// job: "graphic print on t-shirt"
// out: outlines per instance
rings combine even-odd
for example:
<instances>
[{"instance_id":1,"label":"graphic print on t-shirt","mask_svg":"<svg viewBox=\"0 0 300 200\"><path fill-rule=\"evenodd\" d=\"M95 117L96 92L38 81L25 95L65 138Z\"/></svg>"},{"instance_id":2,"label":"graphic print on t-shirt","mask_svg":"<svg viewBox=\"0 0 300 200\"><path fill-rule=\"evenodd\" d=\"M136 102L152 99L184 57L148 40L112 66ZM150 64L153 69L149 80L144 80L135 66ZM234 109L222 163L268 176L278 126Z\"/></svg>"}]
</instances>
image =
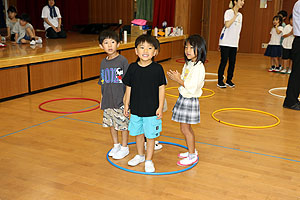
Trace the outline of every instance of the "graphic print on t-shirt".
<instances>
[{"instance_id":1,"label":"graphic print on t-shirt","mask_svg":"<svg viewBox=\"0 0 300 200\"><path fill-rule=\"evenodd\" d=\"M187 77L189 73L189 69L186 69L184 75L183 79L184 81Z\"/></svg>"},{"instance_id":2,"label":"graphic print on t-shirt","mask_svg":"<svg viewBox=\"0 0 300 200\"><path fill-rule=\"evenodd\" d=\"M122 68L105 68L107 69L102 69L101 72L101 78L102 78L101 82L102 84L115 83L122 83L122 77L123 73L124 73Z\"/></svg>"}]
</instances>

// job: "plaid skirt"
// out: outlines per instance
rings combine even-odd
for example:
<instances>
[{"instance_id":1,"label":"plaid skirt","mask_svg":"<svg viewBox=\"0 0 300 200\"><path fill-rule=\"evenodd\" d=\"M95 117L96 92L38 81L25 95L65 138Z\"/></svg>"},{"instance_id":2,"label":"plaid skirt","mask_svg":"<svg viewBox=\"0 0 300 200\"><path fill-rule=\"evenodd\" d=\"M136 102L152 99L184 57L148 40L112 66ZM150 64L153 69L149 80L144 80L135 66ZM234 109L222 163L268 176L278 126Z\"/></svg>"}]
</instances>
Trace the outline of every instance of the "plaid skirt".
<instances>
[{"instance_id":1,"label":"plaid skirt","mask_svg":"<svg viewBox=\"0 0 300 200\"><path fill-rule=\"evenodd\" d=\"M172 120L177 122L189 124L196 124L200 123L200 109L199 102L198 98L184 98L183 96L179 94L179 98L178 98L176 103L172 111L173 112L172 116Z\"/></svg>"}]
</instances>

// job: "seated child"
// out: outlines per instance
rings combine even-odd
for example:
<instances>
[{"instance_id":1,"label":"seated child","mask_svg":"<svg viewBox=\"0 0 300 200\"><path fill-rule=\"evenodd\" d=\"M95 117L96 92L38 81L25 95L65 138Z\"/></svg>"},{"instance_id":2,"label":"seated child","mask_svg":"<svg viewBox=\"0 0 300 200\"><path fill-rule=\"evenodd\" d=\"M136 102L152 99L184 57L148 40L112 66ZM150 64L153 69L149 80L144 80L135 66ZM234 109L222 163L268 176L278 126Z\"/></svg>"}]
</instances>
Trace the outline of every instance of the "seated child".
<instances>
[{"instance_id":1,"label":"seated child","mask_svg":"<svg viewBox=\"0 0 300 200\"><path fill-rule=\"evenodd\" d=\"M19 19L16 18L17 14L17 11L15 7L14 6L10 6L7 11L8 15L8 18L6 19L7 33L6 39L13 41L15 41L15 34L12 32L14 27L17 22L19 22Z\"/></svg>"},{"instance_id":2,"label":"seated child","mask_svg":"<svg viewBox=\"0 0 300 200\"><path fill-rule=\"evenodd\" d=\"M38 44L42 43L42 39L41 38L36 36L35 33L35 31L33 27L29 22L30 22L30 18L29 15L24 13L20 17L19 23L18 21L13 28L13 31L12 31L15 35L15 42L20 44L24 44L29 43L34 46L37 42Z\"/></svg>"}]
</instances>

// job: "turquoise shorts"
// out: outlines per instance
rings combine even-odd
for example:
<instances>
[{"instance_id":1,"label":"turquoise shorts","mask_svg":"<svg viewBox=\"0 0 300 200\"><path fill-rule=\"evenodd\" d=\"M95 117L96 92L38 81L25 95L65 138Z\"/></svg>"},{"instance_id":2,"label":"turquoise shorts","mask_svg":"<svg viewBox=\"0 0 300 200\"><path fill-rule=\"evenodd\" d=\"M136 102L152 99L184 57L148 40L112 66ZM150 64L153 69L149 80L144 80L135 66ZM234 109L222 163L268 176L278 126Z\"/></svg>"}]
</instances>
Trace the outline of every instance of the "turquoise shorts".
<instances>
[{"instance_id":1,"label":"turquoise shorts","mask_svg":"<svg viewBox=\"0 0 300 200\"><path fill-rule=\"evenodd\" d=\"M132 136L137 136L143 134L144 134L146 138L151 139L153 139L159 137L162 130L162 121L161 119L157 119L157 116L145 117L141 117L132 114L130 118L129 127L128 125L129 134Z\"/></svg>"}]
</instances>

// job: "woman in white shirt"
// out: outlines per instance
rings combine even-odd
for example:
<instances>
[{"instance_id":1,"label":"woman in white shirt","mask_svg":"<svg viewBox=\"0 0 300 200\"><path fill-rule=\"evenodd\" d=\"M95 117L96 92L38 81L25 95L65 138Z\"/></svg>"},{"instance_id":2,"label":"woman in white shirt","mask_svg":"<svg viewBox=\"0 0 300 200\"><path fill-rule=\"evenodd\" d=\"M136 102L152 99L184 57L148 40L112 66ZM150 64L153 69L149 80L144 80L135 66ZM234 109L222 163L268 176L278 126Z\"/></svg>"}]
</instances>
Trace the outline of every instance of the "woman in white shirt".
<instances>
[{"instance_id":1,"label":"woman in white shirt","mask_svg":"<svg viewBox=\"0 0 300 200\"><path fill-rule=\"evenodd\" d=\"M242 25L242 14L238 11L242 8L244 4L244 0L231 0L232 5L232 9L225 10L224 19L224 26L221 33L219 43L220 48L221 52L221 60L218 71L218 82L217 86L221 88L226 88L226 86L233 87L235 87L235 85L232 81L235 65L236 57ZM229 68L228 66L226 85L223 83L223 77L225 68L227 64L229 58Z\"/></svg>"},{"instance_id":2,"label":"woman in white shirt","mask_svg":"<svg viewBox=\"0 0 300 200\"><path fill-rule=\"evenodd\" d=\"M63 30L61 16L59 8L55 6L55 0L46 0L46 7L45 5L42 11L42 17L44 21L44 25L46 32L46 37L55 39L56 38L66 38L66 32Z\"/></svg>"}]
</instances>

